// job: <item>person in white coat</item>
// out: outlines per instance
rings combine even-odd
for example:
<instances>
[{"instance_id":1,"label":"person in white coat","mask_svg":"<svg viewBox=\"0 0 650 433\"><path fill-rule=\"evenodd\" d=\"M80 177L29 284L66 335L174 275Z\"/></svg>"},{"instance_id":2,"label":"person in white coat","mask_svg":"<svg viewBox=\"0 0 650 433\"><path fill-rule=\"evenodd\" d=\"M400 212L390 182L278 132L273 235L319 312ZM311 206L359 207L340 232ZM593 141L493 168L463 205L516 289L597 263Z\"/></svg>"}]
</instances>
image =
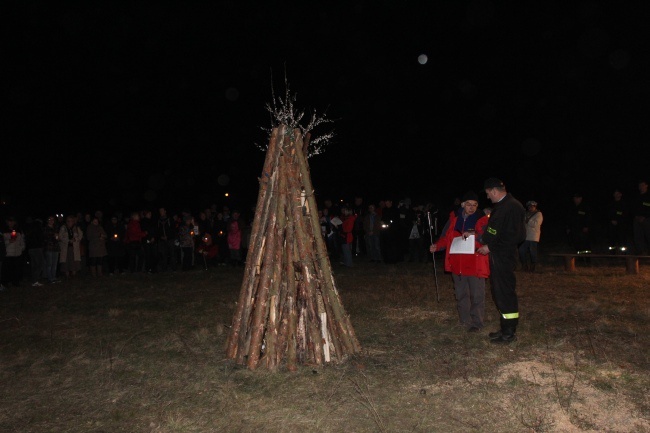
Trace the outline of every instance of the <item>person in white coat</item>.
<instances>
[{"instance_id":1,"label":"person in white coat","mask_svg":"<svg viewBox=\"0 0 650 433\"><path fill-rule=\"evenodd\" d=\"M538 208L538 202L531 200L526 203L525 225L526 229L526 239L519 247L519 256L522 268L525 271L534 272L538 261L538 246L541 235L541 227L543 220L543 214Z\"/></svg>"},{"instance_id":2,"label":"person in white coat","mask_svg":"<svg viewBox=\"0 0 650 433\"><path fill-rule=\"evenodd\" d=\"M83 230L77 224L77 217L73 215L68 215L65 220L65 224L60 227L59 234L61 273L69 278L74 277L81 268L81 251L80 244L83 237Z\"/></svg>"}]
</instances>

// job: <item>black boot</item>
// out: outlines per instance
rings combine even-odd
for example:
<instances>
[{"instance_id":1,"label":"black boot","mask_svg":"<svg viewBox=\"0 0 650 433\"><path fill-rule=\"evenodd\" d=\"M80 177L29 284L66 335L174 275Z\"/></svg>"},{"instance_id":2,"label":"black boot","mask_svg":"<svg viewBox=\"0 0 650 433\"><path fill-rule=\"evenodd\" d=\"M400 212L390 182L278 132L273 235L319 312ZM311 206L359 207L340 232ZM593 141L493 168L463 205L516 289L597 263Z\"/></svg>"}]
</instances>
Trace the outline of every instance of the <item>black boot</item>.
<instances>
[{"instance_id":1,"label":"black boot","mask_svg":"<svg viewBox=\"0 0 650 433\"><path fill-rule=\"evenodd\" d=\"M503 328L498 333L490 333L491 342L495 344L509 344L517 340L516 334L515 332L515 328ZM494 334L495 336L493 339L491 336ZM500 333L502 335L496 335Z\"/></svg>"},{"instance_id":2,"label":"black boot","mask_svg":"<svg viewBox=\"0 0 650 433\"><path fill-rule=\"evenodd\" d=\"M501 330L497 330L499 331L490 332L488 335L491 340L501 338L502 334L503 335Z\"/></svg>"}]
</instances>

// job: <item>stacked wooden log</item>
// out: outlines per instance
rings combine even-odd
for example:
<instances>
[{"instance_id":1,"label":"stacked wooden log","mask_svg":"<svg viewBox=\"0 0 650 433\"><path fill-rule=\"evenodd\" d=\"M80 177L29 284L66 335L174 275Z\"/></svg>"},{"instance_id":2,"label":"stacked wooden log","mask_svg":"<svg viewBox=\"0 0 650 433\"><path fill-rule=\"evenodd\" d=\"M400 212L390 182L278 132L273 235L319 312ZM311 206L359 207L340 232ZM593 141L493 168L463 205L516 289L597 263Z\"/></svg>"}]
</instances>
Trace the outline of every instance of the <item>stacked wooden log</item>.
<instances>
[{"instance_id":1,"label":"stacked wooden log","mask_svg":"<svg viewBox=\"0 0 650 433\"><path fill-rule=\"evenodd\" d=\"M360 347L349 318L341 302L322 234L306 156L309 136L303 137L299 130L282 125L273 129L262 172L242 286L227 342L226 353L228 358L253 370L261 366L274 372L283 367L293 371L300 365L321 365L328 362L342 362L350 355L359 351Z\"/></svg>"}]
</instances>

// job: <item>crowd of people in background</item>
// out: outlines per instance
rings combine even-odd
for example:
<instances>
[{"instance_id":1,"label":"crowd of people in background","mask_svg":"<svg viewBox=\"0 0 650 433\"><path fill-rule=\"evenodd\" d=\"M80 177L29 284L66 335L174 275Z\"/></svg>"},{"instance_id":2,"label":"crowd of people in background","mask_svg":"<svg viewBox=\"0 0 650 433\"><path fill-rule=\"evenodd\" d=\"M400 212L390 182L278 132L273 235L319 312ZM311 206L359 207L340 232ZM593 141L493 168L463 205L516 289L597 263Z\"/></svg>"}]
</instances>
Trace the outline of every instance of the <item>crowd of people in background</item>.
<instances>
[{"instance_id":1,"label":"crowd of people in background","mask_svg":"<svg viewBox=\"0 0 650 433\"><path fill-rule=\"evenodd\" d=\"M650 196L647 179L640 179L637 185L638 193L631 201L624 198L622 188L613 188L612 197L605 209L605 223L604 236L606 238L608 254L623 254L646 255L650 254ZM597 217L592 206L584 198L582 192L578 191L572 195L572 204L569 208L566 219L566 231L568 244L575 253L588 254L593 252L594 228Z\"/></svg>"},{"instance_id":2,"label":"crowd of people in background","mask_svg":"<svg viewBox=\"0 0 650 433\"><path fill-rule=\"evenodd\" d=\"M127 214L116 212L106 218L101 210L83 213L50 215L44 219L28 216L22 221L9 214L2 221L0 249L0 291L7 285L19 285L27 275L32 286L51 284L77 276L80 272L95 277L125 273L153 273L205 269L215 266L243 266L251 233L254 210L229 209L228 205L220 208L215 204L198 212L183 211L169 214L165 207L135 211ZM391 197L367 204L362 196L355 196L351 203L339 202L326 198L321 201L318 209L321 231L332 263L350 267L360 259L370 263L427 262L434 260L429 248L440 238L444 224L462 213L464 201L459 196L448 208L439 209L431 202L414 203L407 197L396 200ZM607 212L606 236L611 253L649 254L650 241L650 200L647 181L638 182L639 195L628 204L619 188L614 191ZM592 249L593 213L580 192L575 192L566 219L567 244L575 251L588 252ZM531 271L536 270L543 217L536 200L528 200L525 204L526 240L517 248L520 269ZM489 214L490 208L477 211L480 216ZM628 243L628 231L633 233L633 243Z\"/></svg>"},{"instance_id":3,"label":"crowd of people in background","mask_svg":"<svg viewBox=\"0 0 650 433\"><path fill-rule=\"evenodd\" d=\"M250 220L242 219L240 210L225 206L217 212L214 205L193 215L189 210L170 215L164 207L157 208L157 216L149 209L132 212L126 215L118 212L105 219L101 209L92 213L58 214L48 216L44 220L29 216L21 223L12 215L6 216L1 230L0 255L0 291L8 285L20 286L27 270L31 286L37 287L47 283L54 284L66 279L74 278L81 273L96 277L126 273L149 273L187 271L198 267L204 269L214 266L243 266L250 233Z\"/></svg>"}]
</instances>

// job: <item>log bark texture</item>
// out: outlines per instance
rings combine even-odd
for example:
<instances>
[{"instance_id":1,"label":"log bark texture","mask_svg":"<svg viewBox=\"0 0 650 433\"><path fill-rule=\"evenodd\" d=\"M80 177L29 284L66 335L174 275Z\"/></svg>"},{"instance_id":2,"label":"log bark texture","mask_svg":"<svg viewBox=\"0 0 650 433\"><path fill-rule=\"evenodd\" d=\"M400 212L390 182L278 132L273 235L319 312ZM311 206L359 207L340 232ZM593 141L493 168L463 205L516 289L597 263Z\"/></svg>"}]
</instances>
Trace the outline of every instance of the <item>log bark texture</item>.
<instances>
[{"instance_id":1,"label":"log bark texture","mask_svg":"<svg viewBox=\"0 0 650 433\"><path fill-rule=\"evenodd\" d=\"M262 367L274 372L283 367L293 372L300 364L321 365L330 362L342 362L361 349L350 320L341 301L321 231L306 155L309 137L303 138L299 129L292 130L283 125L273 130L259 181L260 185L243 280L226 345L226 357L253 370Z\"/></svg>"}]
</instances>

